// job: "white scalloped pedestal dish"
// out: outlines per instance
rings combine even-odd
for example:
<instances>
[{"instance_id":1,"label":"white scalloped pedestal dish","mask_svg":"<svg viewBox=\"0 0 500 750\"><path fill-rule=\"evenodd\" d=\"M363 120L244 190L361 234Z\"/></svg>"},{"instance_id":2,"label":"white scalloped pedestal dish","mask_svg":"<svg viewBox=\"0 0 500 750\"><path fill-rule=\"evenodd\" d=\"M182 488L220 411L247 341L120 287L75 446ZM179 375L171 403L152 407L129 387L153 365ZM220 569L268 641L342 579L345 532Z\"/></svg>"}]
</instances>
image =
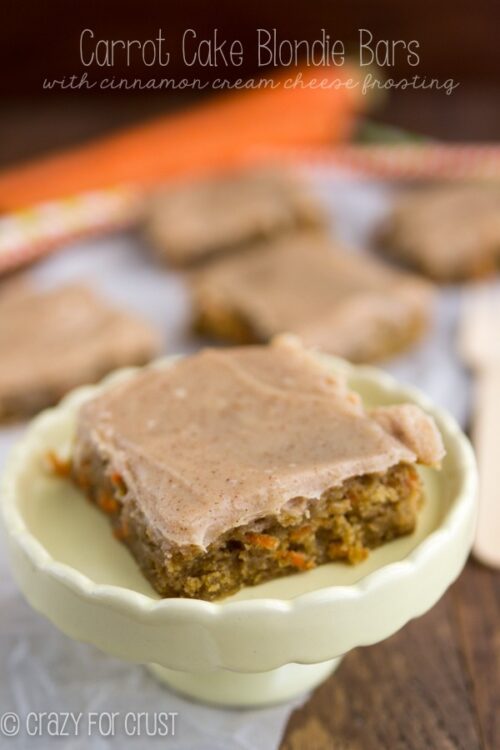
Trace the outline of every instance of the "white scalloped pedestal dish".
<instances>
[{"instance_id":1,"label":"white scalloped pedestal dish","mask_svg":"<svg viewBox=\"0 0 500 750\"><path fill-rule=\"evenodd\" d=\"M416 532L373 551L366 561L354 567L334 562L311 571L246 589L218 603L183 599L160 599L145 580L127 549L112 537L108 520L65 480L48 474L44 457L49 449L68 456L78 405L111 382L128 376L133 370L119 371L98 386L83 387L69 395L57 408L46 411L36 418L10 457L3 480L2 511L12 568L18 583L29 603L68 635L123 659L148 664L156 675L178 691L202 701L237 706L261 705L285 700L322 682L351 648L380 641L432 607L461 571L471 546L476 508L476 469L471 447L452 418L440 411L416 390L402 387L388 375L372 368L354 367L329 357L332 369L345 371L353 388L359 391L368 405L413 401L435 415L448 452L440 472L422 468L427 497ZM169 366L168 359L154 366Z\"/></svg>"}]
</instances>

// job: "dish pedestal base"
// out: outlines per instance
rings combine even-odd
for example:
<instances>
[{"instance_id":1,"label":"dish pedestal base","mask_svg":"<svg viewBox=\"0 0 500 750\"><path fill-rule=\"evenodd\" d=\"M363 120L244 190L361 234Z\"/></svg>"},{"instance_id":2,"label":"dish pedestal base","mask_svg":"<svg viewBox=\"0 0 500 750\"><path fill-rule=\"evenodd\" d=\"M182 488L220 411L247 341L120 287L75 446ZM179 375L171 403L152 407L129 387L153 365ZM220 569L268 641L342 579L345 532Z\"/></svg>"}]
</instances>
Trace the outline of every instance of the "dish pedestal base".
<instances>
[{"instance_id":1,"label":"dish pedestal base","mask_svg":"<svg viewBox=\"0 0 500 750\"><path fill-rule=\"evenodd\" d=\"M89 643L117 658L148 665L155 675L175 691L205 703L233 707L253 707L279 703L307 692L327 678L339 663L339 656L362 644L374 644L392 635L411 619L421 615L436 603L464 566L472 542L476 512L477 471L471 446L450 417L436 409L416 390L403 388L387 374L370 368L353 368L339 360L324 358L331 362L332 374L345 373L351 386L371 406L408 402L417 404L436 417L447 451L440 472L421 468L427 498L415 532L378 548L356 569L333 562L297 576L287 576L239 593L233 600L214 603L192 599L156 599L127 550L111 535L108 520L63 478L47 474L45 457L50 449L60 456L70 455L78 412L82 404L102 391L106 384L78 389L58 406L37 416L12 454L2 476L0 515L7 534L9 558L19 585L31 605L71 638ZM116 372L106 383L124 381L134 370Z\"/></svg>"},{"instance_id":2,"label":"dish pedestal base","mask_svg":"<svg viewBox=\"0 0 500 750\"><path fill-rule=\"evenodd\" d=\"M155 664L148 665L150 670L156 678L165 683L176 692L208 704L230 707L253 707L284 702L310 690L322 683L339 665L341 657L313 665L288 664L270 671L257 673L240 673L223 670L211 672L195 673L171 670Z\"/></svg>"}]
</instances>

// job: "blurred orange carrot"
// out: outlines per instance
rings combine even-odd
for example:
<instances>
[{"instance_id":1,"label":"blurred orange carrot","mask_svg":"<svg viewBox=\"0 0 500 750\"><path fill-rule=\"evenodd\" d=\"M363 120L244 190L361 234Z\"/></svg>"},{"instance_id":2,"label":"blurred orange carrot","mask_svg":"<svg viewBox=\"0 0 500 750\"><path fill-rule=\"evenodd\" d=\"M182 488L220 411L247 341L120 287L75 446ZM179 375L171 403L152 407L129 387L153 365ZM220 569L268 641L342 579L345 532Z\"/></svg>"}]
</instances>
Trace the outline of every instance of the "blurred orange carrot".
<instances>
[{"instance_id":1,"label":"blurred orange carrot","mask_svg":"<svg viewBox=\"0 0 500 750\"><path fill-rule=\"evenodd\" d=\"M85 145L15 167L0 172L0 211L7 211L85 191L105 188L124 183L146 188L162 181L198 175L214 170L220 170L246 163L265 149L322 145L339 142L349 135L360 98L358 88L310 86L312 79L344 82L357 75L353 68L325 68L290 70L272 79L280 85L273 88L260 88L228 93L179 113L163 116L146 124L127 129ZM293 80L298 73L302 82L293 88L285 86L285 81Z\"/></svg>"}]
</instances>

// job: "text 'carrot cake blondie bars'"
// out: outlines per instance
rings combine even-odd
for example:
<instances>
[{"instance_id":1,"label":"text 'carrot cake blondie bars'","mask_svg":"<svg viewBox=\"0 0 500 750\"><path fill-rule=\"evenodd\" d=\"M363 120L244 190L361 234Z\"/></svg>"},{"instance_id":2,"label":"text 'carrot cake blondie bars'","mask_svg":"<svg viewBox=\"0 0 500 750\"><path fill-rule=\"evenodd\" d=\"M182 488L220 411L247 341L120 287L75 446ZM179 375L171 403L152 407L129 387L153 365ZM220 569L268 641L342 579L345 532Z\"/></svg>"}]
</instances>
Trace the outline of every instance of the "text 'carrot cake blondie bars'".
<instances>
[{"instance_id":1,"label":"text 'carrot cake blondie bars'","mask_svg":"<svg viewBox=\"0 0 500 750\"><path fill-rule=\"evenodd\" d=\"M414 530L424 491L415 464L437 465L444 454L441 438L431 418L416 406L408 404L365 410L358 395L318 357L305 349L293 337L280 337L270 345L221 350L206 350L164 366L146 368L126 380L108 387L80 408L71 467L73 481L110 517L116 536L128 546L147 579L161 595L216 599L248 586L340 559L355 563L365 558L369 549Z\"/></svg>"}]
</instances>

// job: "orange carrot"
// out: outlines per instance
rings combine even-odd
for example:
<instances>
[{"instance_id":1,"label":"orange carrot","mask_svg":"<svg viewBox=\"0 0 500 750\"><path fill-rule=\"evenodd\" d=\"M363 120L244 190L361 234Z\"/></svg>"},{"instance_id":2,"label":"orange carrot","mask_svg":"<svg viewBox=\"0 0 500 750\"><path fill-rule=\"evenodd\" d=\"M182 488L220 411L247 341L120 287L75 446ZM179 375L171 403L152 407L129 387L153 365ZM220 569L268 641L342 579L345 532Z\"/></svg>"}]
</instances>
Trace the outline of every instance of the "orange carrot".
<instances>
[{"instance_id":1,"label":"orange carrot","mask_svg":"<svg viewBox=\"0 0 500 750\"><path fill-rule=\"evenodd\" d=\"M127 488L122 476L117 472L113 472L110 477L112 483L116 488L120 495L126 495Z\"/></svg>"},{"instance_id":2,"label":"orange carrot","mask_svg":"<svg viewBox=\"0 0 500 750\"><path fill-rule=\"evenodd\" d=\"M311 532L311 526L306 525L301 527L291 530L290 535L290 540L293 542L299 543L303 541Z\"/></svg>"},{"instance_id":3,"label":"orange carrot","mask_svg":"<svg viewBox=\"0 0 500 750\"><path fill-rule=\"evenodd\" d=\"M279 545L279 539L273 536L267 534L257 533L247 533L245 536L245 540L250 544L264 549L273 550L277 549Z\"/></svg>"},{"instance_id":4,"label":"orange carrot","mask_svg":"<svg viewBox=\"0 0 500 750\"><path fill-rule=\"evenodd\" d=\"M51 472L56 475L65 478L69 476L71 472L71 463L69 460L60 458L55 451L49 450L46 454L46 458Z\"/></svg>"},{"instance_id":5,"label":"orange carrot","mask_svg":"<svg viewBox=\"0 0 500 750\"><path fill-rule=\"evenodd\" d=\"M100 492L97 500L98 504L104 513L111 515L115 513L120 509L120 505L116 499L109 494L104 491Z\"/></svg>"},{"instance_id":6,"label":"orange carrot","mask_svg":"<svg viewBox=\"0 0 500 750\"><path fill-rule=\"evenodd\" d=\"M313 80L343 81L356 76L354 69L346 68L311 68L287 71L274 78L280 86L227 93L180 113L163 116L146 124L127 129L85 145L0 172L0 211L20 209L41 201L55 199L85 191L110 187L125 183L145 188L166 180L200 175L215 170L222 170L244 164L276 148L310 146L338 142L349 135L360 97L358 89L345 87L333 88L306 86ZM295 88L286 87L283 82L293 80L299 72L303 82Z\"/></svg>"},{"instance_id":7,"label":"orange carrot","mask_svg":"<svg viewBox=\"0 0 500 750\"><path fill-rule=\"evenodd\" d=\"M306 555L300 552L292 551L286 551L282 553L282 558L286 564L293 566L300 570L308 570L314 568L315 564L313 560L307 558Z\"/></svg>"}]
</instances>

